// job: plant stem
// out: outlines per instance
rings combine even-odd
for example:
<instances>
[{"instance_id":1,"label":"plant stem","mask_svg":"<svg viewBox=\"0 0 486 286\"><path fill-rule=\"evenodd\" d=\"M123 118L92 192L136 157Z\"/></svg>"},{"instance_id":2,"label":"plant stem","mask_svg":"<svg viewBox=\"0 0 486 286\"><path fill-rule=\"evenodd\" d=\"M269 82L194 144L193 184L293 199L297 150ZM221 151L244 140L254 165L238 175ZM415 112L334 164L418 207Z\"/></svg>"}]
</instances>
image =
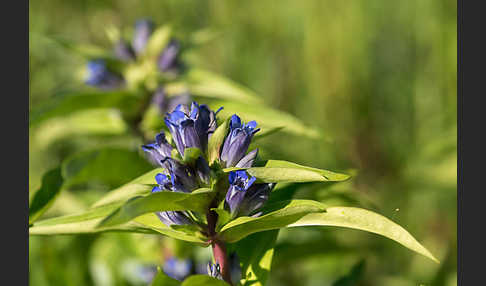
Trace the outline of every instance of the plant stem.
<instances>
[{"instance_id":1,"label":"plant stem","mask_svg":"<svg viewBox=\"0 0 486 286\"><path fill-rule=\"evenodd\" d=\"M211 238L211 243L213 254L214 259L216 264L219 264L220 268L220 272L223 278L223 280L232 285L231 278L230 269L230 265L224 241L219 240L216 235L215 230L216 223L217 219L217 214L213 211L209 211L207 214L208 229L210 240Z\"/></svg>"}]
</instances>

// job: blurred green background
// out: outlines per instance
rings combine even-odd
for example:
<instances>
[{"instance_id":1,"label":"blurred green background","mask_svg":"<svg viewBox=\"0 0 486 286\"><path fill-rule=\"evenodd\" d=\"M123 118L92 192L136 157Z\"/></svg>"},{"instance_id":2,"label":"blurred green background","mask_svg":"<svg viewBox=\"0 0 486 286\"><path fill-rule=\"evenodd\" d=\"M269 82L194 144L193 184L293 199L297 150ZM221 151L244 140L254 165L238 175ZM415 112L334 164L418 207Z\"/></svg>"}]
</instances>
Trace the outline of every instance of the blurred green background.
<instances>
[{"instance_id":1,"label":"blurred green background","mask_svg":"<svg viewBox=\"0 0 486 286\"><path fill-rule=\"evenodd\" d=\"M306 228L281 231L268 285L381 285L385 286L420 285L457 285L456 259L457 249L456 169L457 165L456 82L457 56L456 2L451 0L371 1L200 1L178 0L165 1L49 0L31 0L29 4L30 110L34 109L56 93L80 87L78 70L84 63L45 37L62 37L77 43L87 43L111 48L104 29L109 26L132 27L136 19L149 16L157 24L170 24L181 36L197 32L211 35L210 39L186 56L189 63L223 75L252 89L273 107L288 112L323 131L325 139L317 140L279 133L261 140L264 158L282 159L331 170L356 170L356 177L352 181L320 189L305 188L297 192L296 197L314 198L332 204L346 194L403 226L442 261L437 265L395 243L371 234L332 228ZM160 238L148 235L108 234L83 236L30 237L29 272L31 285L144 285L129 272L131 263L160 263ZM29 183L31 192L39 188L42 174L59 163L69 148L60 143L45 149L30 143ZM82 209L83 205L67 193L57 202L53 211ZM89 193L83 192L86 202L93 201ZM141 164L140 170L151 168ZM113 186L123 183L113 180Z\"/></svg>"}]
</instances>

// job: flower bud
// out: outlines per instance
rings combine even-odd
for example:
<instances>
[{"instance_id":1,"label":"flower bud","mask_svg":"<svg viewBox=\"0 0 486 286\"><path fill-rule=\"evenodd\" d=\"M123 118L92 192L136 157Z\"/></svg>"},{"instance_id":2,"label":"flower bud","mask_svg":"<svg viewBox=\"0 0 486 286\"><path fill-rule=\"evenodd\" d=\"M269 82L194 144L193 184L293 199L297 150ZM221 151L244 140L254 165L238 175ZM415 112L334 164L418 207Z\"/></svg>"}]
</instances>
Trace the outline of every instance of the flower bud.
<instances>
[{"instance_id":1,"label":"flower bud","mask_svg":"<svg viewBox=\"0 0 486 286\"><path fill-rule=\"evenodd\" d=\"M242 160L246 153L250 144L254 134L261 129L256 129L257 124L255 121L251 121L246 124L242 123L240 118L236 114L231 117L230 126L230 130L228 135L225 140L221 153L220 158L224 163L225 167L233 167L237 165L240 160ZM250 155L250 158L246 158L242 164L246 161L253 161L257 153Z\"/></svg>"}]
</instances>

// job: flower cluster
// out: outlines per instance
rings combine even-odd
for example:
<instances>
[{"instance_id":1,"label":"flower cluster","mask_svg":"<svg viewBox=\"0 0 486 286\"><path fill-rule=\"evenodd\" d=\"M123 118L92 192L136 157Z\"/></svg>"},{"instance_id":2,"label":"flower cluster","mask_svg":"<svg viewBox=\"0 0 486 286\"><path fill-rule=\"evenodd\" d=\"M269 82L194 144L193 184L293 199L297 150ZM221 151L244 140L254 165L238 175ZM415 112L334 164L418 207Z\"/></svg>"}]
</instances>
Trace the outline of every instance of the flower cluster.
<instances>
[{"instance_id":1,"label":"flower cluster","mask_svg":"<svg viewBox=\"0 0 486 286\"><path fill-rule=\"evenodd\" d=\"M148 155L150 160L164 169L164 173L157 174L155 178L157 184L151 192L171 191L188 193L200 188L213 186L213 183L222 178L226 181L227 189L223 190L224 209L230 213L233 218L239 216L257 216L261 214L259 211L267 200L274 184L262 183L257 183L255 177L249 177L245 170L240 170L224 173L221 168L235 167L240 168L251 168L258 153L257 149L247 152L254 134L259 131L255 120L244 124L236 114L232 116L229 123L229 129L220 149L218 164L209 165L207 159L209 140L218 126L216 118L219 111L214 112L207 106L193 102L190 108L185 105L178 105L173 112L167 113L164 120L172 141L170 144L164 131L155 136L155 142L141 146ZM157 213L161 221L168 226L190 224L196 223L196 217L189 211L165 211ZM182 160L188 148L200 150L198 157L189 163Z\"/></svg>"},{"instance_id":2,"label":"flower cluster","mask_svg":"<svg viewBox=\"0 0 486 286\"><path fill-rule=\"evenodd\" d=\"M131 43L121 38L117 39L113 49L113 55L115 59L123 65L136 62L144 53L154 30L154 24L151 20L145 19L141 19L135 22L134 32ZM122 75L109 65L106 59L97 58L89 61L86 66L87 74L85 81L86 84L103 90L112 90L122 88L126 86L126 80ZM159 72L176 76L182 72L184 66L180 60L181 44L175 39L171 39L164 49L158 56L156 60L156 65ZM159 85L153 95L153 103L158 106L162 113L173 110L178 104L188 104L190 101L189 94L184 94L178 95L168 98L163 87Z\"/></svg>"}]
</instances>

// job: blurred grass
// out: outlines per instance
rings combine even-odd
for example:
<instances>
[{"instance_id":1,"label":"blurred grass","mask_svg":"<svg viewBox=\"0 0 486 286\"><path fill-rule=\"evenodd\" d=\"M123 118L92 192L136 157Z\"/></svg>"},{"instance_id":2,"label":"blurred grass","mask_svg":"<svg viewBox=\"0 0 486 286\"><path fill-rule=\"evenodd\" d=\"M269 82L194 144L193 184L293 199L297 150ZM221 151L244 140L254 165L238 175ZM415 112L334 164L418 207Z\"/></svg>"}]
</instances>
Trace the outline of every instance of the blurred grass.
<instances>
[{"instance_id":1,"label":"blurred grass","mask_svg":"<svg viewBox=\"0 0 486 286\"><path fill-rule=\"evenodd\" d=\"M456 2L451 0L375 1L199 1L182 0L133 2L128 0L116 1L85 1L35 0L29 2L30 32L30 108L34 109L46 99L66 90L74 90L82 84L75 80L82 61L48 40L45 36L58 36L80 43L94 44L111 48L103 28L112 25L129 29L137 18L150 16L157 24L170 23L182 38L196 31L213 31L215 37L185 57L188 62L226 76L252 89L268 103L281 110L288 112L321 129L331 141L318 141L277 133L262 139L259 143L265 147L261 157L288 160L307 165L337 170L357 169L357 176L345 191L369 198L382 214L404 226L441 260L440 266L433 264L393 243L372 235L349 230L323 229L309 229L282 231L278 241L284 245L308 235L315 235L314 240L333 241L347 251L343 254L329 253L327 248L318 249L308 258L281 261L270 277L270 285L330 285L349 272L363 257L366 261L363 277L354 285L456 285L456 214L456 117ZM99 240L83 236L78 238L31 237L30 242L30 277L33 285L92 285L96 264L84 252L96 246ZM31 143L29 179L31 191L38 188L43 172L57 164L73 146L59 144L42 151ZM311 190L298 192L297 196L315 196L324 198L325 188L320 195ZM118 276L113 285L131 285ZM124 249L115 245L111 255L119 255ZM65 263L67 252L72 259Z\"/></svg>"}]
</instances>

